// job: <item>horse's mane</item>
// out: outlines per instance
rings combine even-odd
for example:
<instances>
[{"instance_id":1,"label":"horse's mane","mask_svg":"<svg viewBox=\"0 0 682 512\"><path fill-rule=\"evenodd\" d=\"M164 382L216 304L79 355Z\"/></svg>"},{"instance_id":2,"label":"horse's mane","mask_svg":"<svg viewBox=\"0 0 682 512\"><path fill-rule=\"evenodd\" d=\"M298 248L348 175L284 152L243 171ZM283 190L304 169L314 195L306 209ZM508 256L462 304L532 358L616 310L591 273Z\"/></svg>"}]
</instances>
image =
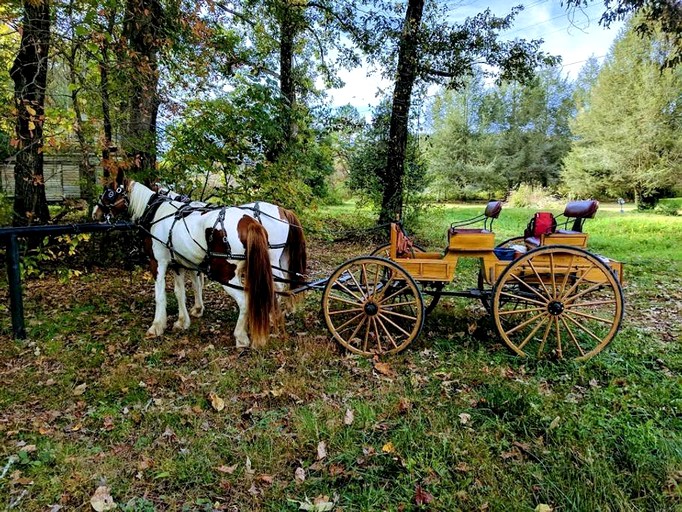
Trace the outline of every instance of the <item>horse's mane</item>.
<instances>
[{"instance_id":1,"label":"horse's mane","mask_svg":"<svg viewBox=\"0 0 682 512\"><path fill-rule=\"evenodd\" d=\"M130 204L129 205L129 210L133 222L134 222L140 219L144 213L150 197L155 194L153 191L141 183L131 180L128 185L128 192Z\"/></svg>"}]
</instances>

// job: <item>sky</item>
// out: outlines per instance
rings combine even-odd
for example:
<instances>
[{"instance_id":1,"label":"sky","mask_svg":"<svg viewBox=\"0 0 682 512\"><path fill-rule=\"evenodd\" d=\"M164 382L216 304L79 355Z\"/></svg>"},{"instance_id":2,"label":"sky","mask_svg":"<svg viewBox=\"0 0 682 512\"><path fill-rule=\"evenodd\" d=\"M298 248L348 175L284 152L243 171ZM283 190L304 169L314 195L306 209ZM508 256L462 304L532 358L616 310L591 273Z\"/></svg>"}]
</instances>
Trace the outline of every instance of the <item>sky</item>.
<instances>
[{"instance_id":1,"label":"sky","mask_svg":"<svg viewBox=\"0 0 682 512\"><path fill-rule=\"evenodd\" d=\"M561 5L561 0L530 0L526 1L480 0L441 0L451 9L452 16L462 20L469 16L473 16L489 7L494 14L501 16L508 14L511 6L522 4L526 8L517 16L512 28L504 33L506 38L544 39L543 49L550 54L562 56L563 73L574 79L585 61L593 55L602 61L620 30L622 23L615 23L608 29L599 25L598 21L604 9L603 3L598 0L584 9L568 11ZM356 107L362 115L366 115L371 111L371 107L378 104L377 89L382 88L386 92L392 92L392 85L389 81L383 80L375 73L368 76L369 68L357 68L350 71L341 71L340 76L347 85L341 89L328 91L334 107L350 104Z\"/></svg>"}]
</instances>

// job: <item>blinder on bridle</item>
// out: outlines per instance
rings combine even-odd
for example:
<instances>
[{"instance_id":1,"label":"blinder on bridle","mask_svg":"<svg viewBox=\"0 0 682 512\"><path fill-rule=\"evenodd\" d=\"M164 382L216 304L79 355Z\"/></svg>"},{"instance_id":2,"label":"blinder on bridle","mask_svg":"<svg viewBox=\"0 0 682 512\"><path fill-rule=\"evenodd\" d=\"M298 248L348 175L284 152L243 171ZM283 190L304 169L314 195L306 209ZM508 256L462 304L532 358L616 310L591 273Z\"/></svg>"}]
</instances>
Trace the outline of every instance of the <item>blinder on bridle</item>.
<instances>
[{"instance_id":1,"label":"blinder on bridle","mask_svg":"<svg viewBox=\"0 0 682 512\"><path fill-rule=\"evenodd\" d=\"M124 209L127 209L129 205L128 197L124 185L117 185L116 189L105 186L104 190L98 201L97 206L102 209L106 220L109 221L111 217L123 210L118 211L121 201L123 201Z\"/></svg>"}]
</instances>

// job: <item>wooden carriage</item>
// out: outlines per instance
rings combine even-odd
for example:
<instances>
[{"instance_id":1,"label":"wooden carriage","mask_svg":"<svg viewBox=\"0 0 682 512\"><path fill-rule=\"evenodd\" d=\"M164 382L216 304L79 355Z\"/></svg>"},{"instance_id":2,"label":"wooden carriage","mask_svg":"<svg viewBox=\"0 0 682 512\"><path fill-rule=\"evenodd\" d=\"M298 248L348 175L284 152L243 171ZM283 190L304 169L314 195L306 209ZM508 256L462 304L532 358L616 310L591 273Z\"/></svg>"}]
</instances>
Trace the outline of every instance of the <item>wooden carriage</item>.
<instances>
[{"instance_id":1,"label":"wooden carriage","mask_svg":"<svg viewBox=\"0 0 682 512\"><path fill-rule=\"evenodd\" d=\"M322 303L326 323L337 341L351 351L366 355L400 352L418 336L425 318L442 296L460 296L480 299L492 316L500 336L513 351L522 356L588 359L601 351L617 334L623 315L622 264L587 250L587 234L582 231L583 221L594 216L598 207L597 201L570 202L564 212L565 222L552 232L535 239L531 237L515 237L496 246L492 225L502 209L501 202L493 201L488 204L483 214L451 225L448 231L448 245L443 251L429 252L413 244L399 223L391 224L390 243L378 248L371 255L352 259L339 266L326 283ZM446 291L444 287L454 279L458 262L463 258L480 260L478 288L462 291ZM482 227L470 227L482 221Z\"/></svg>"}]
</instances>

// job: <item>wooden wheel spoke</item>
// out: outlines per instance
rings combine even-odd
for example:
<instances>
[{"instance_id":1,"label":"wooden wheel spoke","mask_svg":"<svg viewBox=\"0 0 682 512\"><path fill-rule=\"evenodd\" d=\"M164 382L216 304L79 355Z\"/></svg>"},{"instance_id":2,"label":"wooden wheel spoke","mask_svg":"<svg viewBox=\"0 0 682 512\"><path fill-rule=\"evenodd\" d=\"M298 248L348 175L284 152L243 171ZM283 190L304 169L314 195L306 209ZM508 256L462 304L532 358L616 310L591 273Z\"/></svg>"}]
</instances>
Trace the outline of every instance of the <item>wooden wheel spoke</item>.
<instances>
[{"instance_id":1,"label":"wooden wheel spoke","mask_svg":"<svg viewBox=\"0 0 682 512\"><path fill-rule=\"evenodd\" d=\"M343 284L339 282L335 283L335 285L340 287L343 290L349 295L353 297L360 303L364 302L365 296L365 295L361 288L359 287L361 295L363 296L358 296L349 289ZM350 274L353 280L354 282L355 280L354 275Z\"/></svg>"},{"instance_id":2,"label":"wooden wheel spoke","mask_svg":"<svg viewBox=\"0 0 682 512\"><path fill-rule=\"evenodd\" d=\"M565 297L570 296L570 295L580 284L589 273L595 266L594 263L591 262L590 266L571 287L568 292L564 293L558 300L565 301Z\"/></svg>"},{"instance_id":3,"label":"wooden wheel spoke","mask_svg":"<svg viewBox=\"0 0 682 512\"><path fill-rule=\"evenodd\" d=\"M362 343L362 348L366 353L369 346L369 331L370 317L366 317L367 323L367 327L365 327L365 337Z\"/></svg>"},{"instance_id":4,"label":"wooden wheel spoke","mask_svg":"<svg viewBox=\"0 0 682 512\"><path fill-rule=\"evenodd\" d=\"M609 325L613 325L614 321L604 318L593 315L592 315L578 311L573 310L572 309L571 314L577 315L581 317L587 318L604 323Z\"/></svg>"},{"instance_id":5,"label":"wooden wheel spoke","mask_svg":"<svg viewBox=\"0 0 682 512\"><path fill-rule=\"evenodd\" d=\"M555 315L554 320L557 336L557 356L562 359L562 352L561 337L560 328L559 317Z\"/></svg>"},{"instance_id":6,"label":"wooden wheel spoke","mask_svg":"<svg viewBox=\"0 0 682 512\"><path fill-rule=\"evenodd\" d=\"M374 332L375 334L377 347L380 354L384 352L383 348L381 344L381 340L379 335L379 331L377 327L376 317L369 317L372 322L374 326Z\"/></svg>"},{"instance_id":7,"label":"wooden wheel spoke","mask_svg":"<svg viewBox=\"0 0 682 512\"><path fill-rule=\"evenodd\" d=\"M353 317L342 324L342 325L338 326L336 330L341 333L347 326L351 324L359 318L365 315L363 314L365 313L359 313Z\"/></svg>"},{"instance_id":8,"label":"wooden wheel spoke","mask_svg":"<svg viewBox=\"0 0 682 512\"><path fill-rule=\"evenodd\" d=\"M359 312L363 311L363 308L348 308L350 309L332 311L328 311L327 314L331 316L332 315L347 313Z\"/></svg>"},{"instance_id":9,"label":"wooden wheel spoke","mask_svg":"<svg viewBox=\"0 0 682 512\"><path fill-rule=\"evenodd\" d=\"M550 268L552 284L552 290L553 292L551 296L552 298L556 298L557 294L556 279L556 275L554 261L554 255L555 254L551 253L549 254L550 260Z\"/></svg>"},{"instance_id":10,"label":"wooden wheel spoke","mask_svg":"<svg viewBox=\"0 0 682 512\"><path fill-rule=\"evenodd\" d=\"M379 312L378 316L387 322L400 331L408 337L410 336L410 333L397 324L389 318L384 316L380 313Z\"/></svg>"},{"instance_id":11,"label":"wooden wheel spoke","mask_svg":"<svg viewBox=\"0 0 682 512\"><path fill-rule=\"evenodd\" d=\"M533 261L529 259L527 263L530 267L536 276L542 287L547 295L548 298L553 298L553 294L550 294L550 293L543 280L540 275L535 268L532 262Z\"/></svg>"},{"instance_id":12,"label":"wooden wheel spoke","mask_svg":"<svg viewBox=\"0 0 682 512\"><path fill-rule=\"evenodd\" d=\"M405 284L405 286L404 286L389 296L388 297L384 297L382 296L380 302L379 300L380 305L385 303L391 299L399 295L405 291L403 290L407 290L410 289L409 285Z\"/></svg>"},{"instance_id":13,"label":"wooden wheel spoke","mask_svg":"<svg viewBox=\"0 0 682 512\"><path fill-rule=\"evenodd\" d=\"M602 300L580 303L573 303L565 304L565 308L570 309L581 307L585 307L599 305L615 304L617 303L616 299L610 299L606 300Z\"/></svg>"},{"instance_id":14,"label":"wooden wheel spoke","mask_svg":"<svg viewBox=\"0 0 682 512\"><path fill-rule=\"evenodd\" d=\"M605 283L598 283L585 290L584 290L578 294L568 298L564 299L564 303L569 303L569 304L579 298L586 295L587 294L597 290L603 287Z\"/></svg>"},{"instance_id":15,"label":"wooden wheel spoke","mask_svg":"<svg viewBox=\"0 0 682 512\"><path fill-rule=\"evenodd\" d=\"M382 307L381 312L384 314L389 314L398 317L416 321L418 317L414 316L411 316L401 313L396 312Z\"/></svg>"},{"instance_id":16,"label":"wooden wheel spoke","mask_svg":"<svg viewBox=\"0 0 682 512\"><path fill-rule=\"evenodd\" d=\"M365 286L363 289L363 286L359 283L358 282L353 272L348 271L355 285L362 294L362 300L366 300L369 295L369 287L365 278L364 282ZM363 265L363 269L362 273L364 273L364 267Z\"/></svg>"},{"instance_id":17,"label":"wooden wheel spoke","mask_svg":"<svg viewBox=\"0 0 682 512\"><path fill-rule=\"evenodd\" d=\"M540 357L541 356L547 341L551 328L552 324L551 319L549 320L547 324L542 340L538 348L538 357Z\"/></svg>"},{"instance_id":18,"label":"wooden wheel spoke","mask_svg":"<svg viewBox=\"0 0 682 512\"><path fill-rule=\"evenodd\" d=\"M510 275L515 279L522 284L524 288L528 289L531 291L546 303L549 301L550 295L546 297L544 296L538 291L533 287L531 286L525 281L519 277L515 274L511 273ZM542 283L544 287L544 285L540 279L541 285Z\"/></svg>"},{"instance_id":19,"label":"wooden wheel spoke","mask_svg":"<svg viewBox=\"0 0 682 512\"><path fill-rule=\"evenodd\" d=\"M505 334L508 335L513 333L525 327L545 315L545 313L541 313L537 315L536 315L525 321L513 328L507 331L505 331Z\"/></svg>"},{"instance_id":20,"label":"wooden wheel spoke","mask_svg":"<svg viewBox=\"0 0 682 512\"><path fill-rule=\"evenodd\" d=\"M381 291L375 298L375 299L380 301L378 302L383 302L383 300L382 300L385 295L386 291L389 290L391 284L395 279L394 280L395 273L391 271L391 274L387 281L384 284Z\"/></svg>"},{"instance_id":21,"label":"wooden wheel spoke","mask_svg":"<svg viewBox=\"0 0 682 512\"><path fill-rule=\"evenodd\" d=\"M390 303L383 306L385 308L391 307L406 306L414 306L418 304L417 300L413 300L415 301L400 302L394 303Z\"/></svg>"},{"instance_id":22,"label":"wooden wheel spoke","mask_svg":"<svg viewBox=\"0 0 682 512\"><path fill-rule=\"evenodd\" d=\"M565 327L571 339L578 350L580 352L581 356L585 356L585 351L583 350L575 336L569 326L564 317L562 315L561 320Z\"/></svg>"},{"instance_id":23,"label":"wooden wheel spoke","mask_svg":"<svg viewBox=\"0 0 682 512\"><path fill-rule=\"evenodd\" d=\"M593 338L600 343L602 342L602 338L601 338L595 334L589 329L576 320L568 314L564 314L565 317L573 323L580 329L582 330Z\"/></svg>"},{"instance_id":24,"label":"wooden wheel spoke","mask_svg":"<svg viewBox=\"0 0 682 512\"><path fill-rule=\"evenodd\" d=\"M547 307L546 306L548 302L540 302L536 300L524 297L507 292L501 291L500 294L503 295L522 301L529 303Z\"/></svg>"},{"instance_id":25,"label":"wooden wheel spoke","mask_svg":"<svg viewBox=\"0 0 682 512\"><path fill-rule=\"evenodd\" d=\"M381 320L381 318L377 317L376 317L375 321L378 322L386 334L386 335L391 343L394 347L394 348L398 348L398 346L395 341L393 337L388 330L385 325Z\"/></svg>"},{"instance_id":26,"label":"wooden wheel spoke","mask_svg":"<svg viewBox=\"0 0 682 512\"><path fill-rule=\"evenodd\" d=\"M343 297L341 297L330 294L329 299L337 300L337 301L354 306L357 306L363 302L364 301L360 300L352 301Z\"/></svg>"},{"instance_id":27,"label":"wooden wheel spoke","mask_svg":"<svg viewBox=\"0 0 682 512\"><path fill-rule=\"evenodd\" d=\"M519 350L522 350L523 348L532 338L542 326L549 318L548 316L544 316L542 320L536 325L530 333L518 346Z\"/></svg>"},{"instance_id":28,"label":"wooden wheel spoke","mask_svg":"<svg viewBox=\"0 0 682 512\"><path fill-rule=\"evenodd\" d=\"M567 285L568 281L575 258L575 254L571 254L571 259L568 266L562 283L561 290L557 293L556 297L563 297L566 285Z\"/></svg>"},{"instance_id":29,"label":"wooden wheel spoke","mask_svg":"<svg viewBox=\"0 0 682 512\"><path fill-rule=\"evenodd\" d=\"M516 309L501 311L499 313L500 316L505 316L515 314L534 312L541 311L545 311L546 309L547 308L534 307L536 308Z\"/></svg>"}]
</instances>

